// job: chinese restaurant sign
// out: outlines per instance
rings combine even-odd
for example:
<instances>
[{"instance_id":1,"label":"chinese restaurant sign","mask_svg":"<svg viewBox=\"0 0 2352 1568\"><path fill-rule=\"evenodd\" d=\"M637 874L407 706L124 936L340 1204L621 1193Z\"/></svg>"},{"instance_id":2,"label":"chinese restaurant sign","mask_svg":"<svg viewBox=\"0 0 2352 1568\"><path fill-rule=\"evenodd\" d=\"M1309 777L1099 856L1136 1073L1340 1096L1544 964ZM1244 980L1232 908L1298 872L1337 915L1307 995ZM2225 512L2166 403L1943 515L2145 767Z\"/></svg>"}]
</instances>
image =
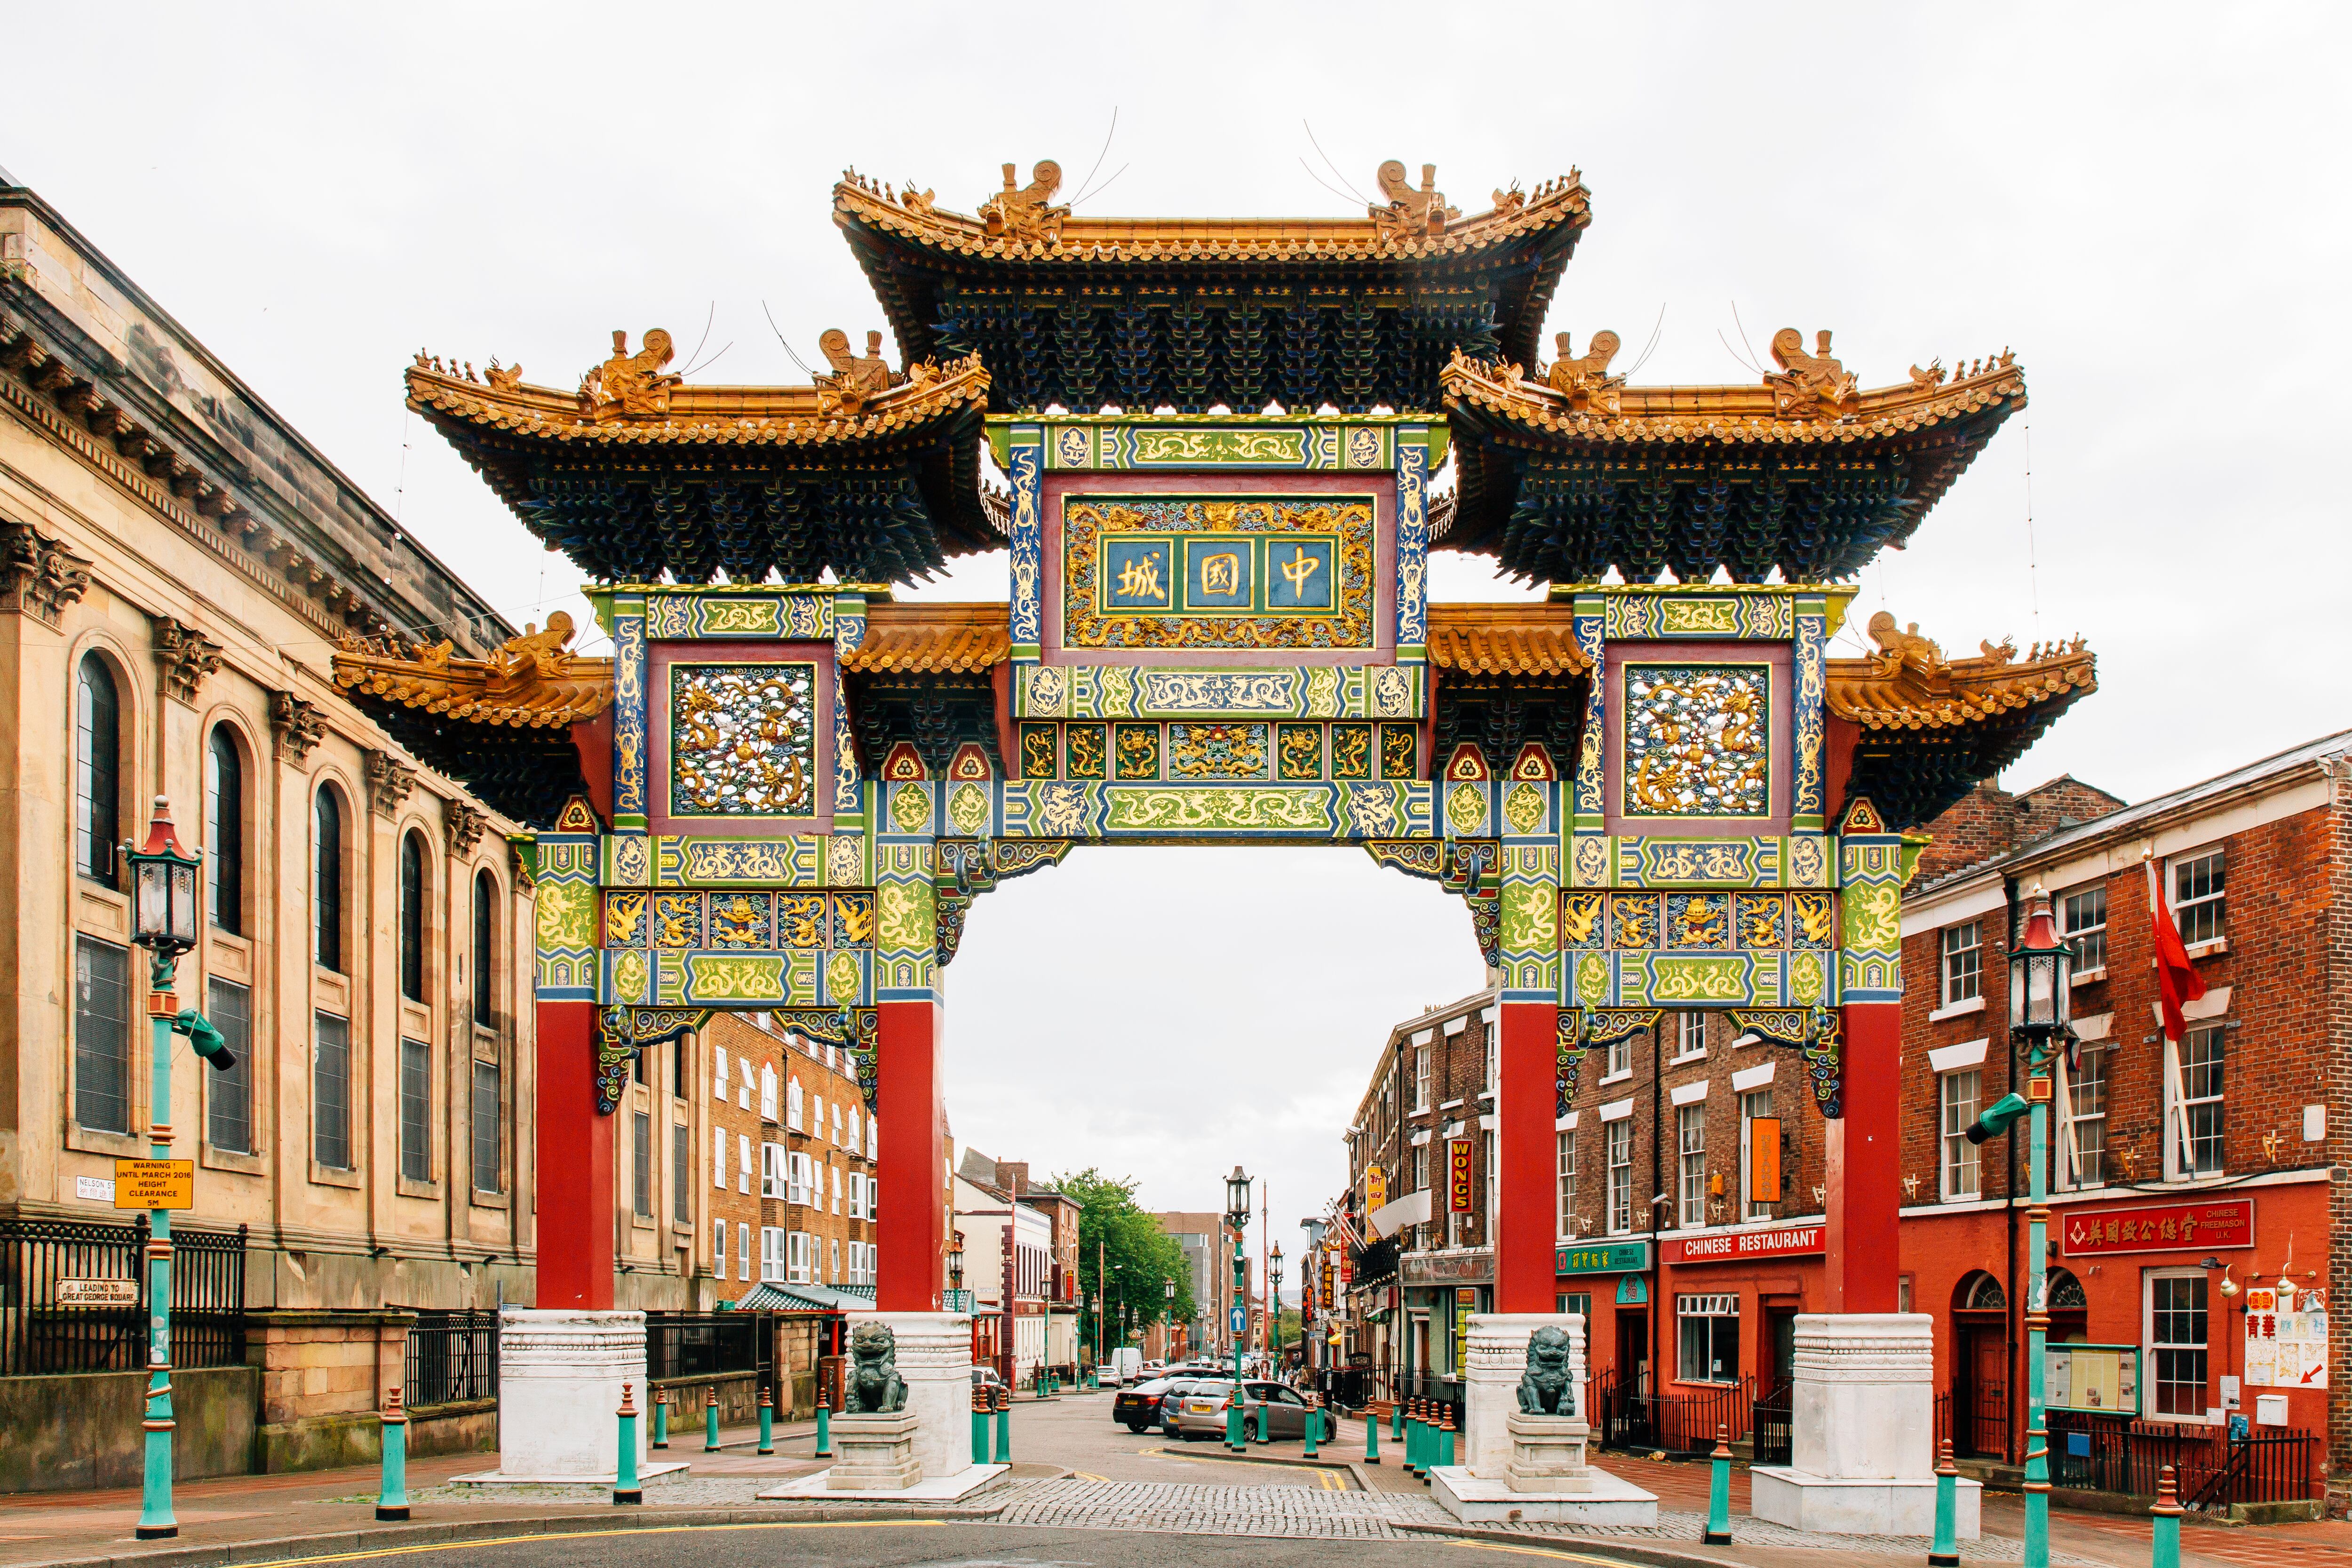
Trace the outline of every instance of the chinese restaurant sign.
<instances>
[{"instance_id":1,"label":"chinese restaurant sign","mask_svg":"<svg viewBox=\"0 0 2352 1568\"><path fill-rule=\"evenodd\" d=\"M2253 1247L2253 1201L2250 1199L2200 1201L2069 1214L2058 1225L2065 1256L2076 1257L2161 1250L2201 1250Z\"/></svg>"},{"instance_id":2,"label":"chinese restaurant sign","mask_svg":"<svg viewBox=\"0 0 2352 1568\"><path fill-rule=\"evenodd\" d=\"M1556 1275L1635 1272L1645 1270L1651 1266L1646 1240L1627 1243L1610 1243L1559 1247L1556 1252Z\"/></svg>"},{"instance_id":3,"label":"chinese restaurant sign","mask_svg":"<svg viewBox=\"0 0 2352 1568\"><path fill-rule=\"evenodd\" d=\"M1717 1235L1664 1240L1661 1246L1664 1262L1683 1264L1810 1255L1826 1251L1826 1226L1816 1225L1756 1232L1732 1232Z\"/></svg>"},{"instance_id":4,"label":"chinese restaurant sign","mask_svg":"<svg viewBox=\"0 0 2352 1568\"><path fill-rule=\"evenodd\" d=\"M1466 1137L1450 1140L1448 1147L1449 1173L1449 1210L1454 1213L1468 1213L1472 1211L1473 1180L1473 1143Z\"/></svg>"}]
</instances>

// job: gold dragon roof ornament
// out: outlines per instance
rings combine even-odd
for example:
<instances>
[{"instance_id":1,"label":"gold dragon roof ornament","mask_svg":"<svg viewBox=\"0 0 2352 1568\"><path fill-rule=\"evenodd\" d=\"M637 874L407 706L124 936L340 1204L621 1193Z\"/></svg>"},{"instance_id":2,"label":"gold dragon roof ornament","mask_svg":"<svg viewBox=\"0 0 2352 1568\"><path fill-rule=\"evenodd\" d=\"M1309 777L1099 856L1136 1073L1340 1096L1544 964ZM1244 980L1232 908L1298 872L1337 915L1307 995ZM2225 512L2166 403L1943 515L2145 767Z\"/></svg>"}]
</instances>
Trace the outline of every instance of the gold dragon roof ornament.
<instances>
[{"instance_id":1,"label":"gold dragon roof ornament","mask_svg":"<svg viewBox=\"0 0 2352 1568\"><path fill-rule=\"evenodd\" d=\"M576 629L568 612L551 612L544 631L532 626L481 659L457 658L449 640L432 645L345 636L332 658L333 679L344 689L473 723L509 728L561 728L598 715L613 699L612 660L603 658L586 658L565 651Z\"/></svg>"}]
</instances>

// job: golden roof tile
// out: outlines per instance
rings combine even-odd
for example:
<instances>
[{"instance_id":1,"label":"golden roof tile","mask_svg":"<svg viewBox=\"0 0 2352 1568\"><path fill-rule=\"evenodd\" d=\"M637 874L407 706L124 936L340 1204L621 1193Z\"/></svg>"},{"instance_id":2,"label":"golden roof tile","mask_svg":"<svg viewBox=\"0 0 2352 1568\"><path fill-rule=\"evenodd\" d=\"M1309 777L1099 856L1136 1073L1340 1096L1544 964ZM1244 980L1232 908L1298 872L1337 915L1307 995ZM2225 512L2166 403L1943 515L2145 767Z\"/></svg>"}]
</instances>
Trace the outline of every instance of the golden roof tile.
<instances>
[{"instance_id":1,"label":"golden roof tile","mask_svg":"<svg viewBox=\"0 0 2352 1568\"><path fill-rule=\"evenodd\" d=\"M1526 676L1574 676L1588 673L1591 661L1573 643L1571 605L1534 603L1431 605L1428 611L1428 657L1432 665L1443 670L1486 675Z\"/></svg>"},{"instance_id":2,"label":"golden roof tile","mask_svg":"<svg viewBox=\"0 0 2352 1568\"><path fill-rule=\"evenodd\" d=\"M842 659L844 669L858 672L914 673L969 673L986 670L1010 658L1009 605L1000 603L902 604L870 604L866 636L857 649Z\"/></svg>"},{"instance_id":3,"label":"golden roof tile","mask_svg":"<svg viewBox=\"0 0 2352 1568\"><path fill-rule=\"evenodd\" d=\"M2088 694L2096 689L2095 658L2081 639L2034 647L2020 660L2013 643L1980 643L1979 656L1948 661L1937 643L1918 634L1916 624L1906 629L1883 609L1873 616L1867 627L1882 651L1865 658L1827 660L1826 700L1830 712L1873 731L1943 729L1982 722L2007 712Z\"/></svg>"},{"instance_id":4,"label":"golden roof tile","mask_svg":"<svg viewBox=\"0 0 2352 1568\"><path fill-rule=\"evenodd\" d=\"M543 631L530 629L479 660L454 658L451 644L403 646L347 637L332 657L333 679L344 689L471 723L513 728L563 728L603 713L614 699L612 660L580 657L562 651L574 633L570 615L556 610Z\"/></svg>"}]
</instances>

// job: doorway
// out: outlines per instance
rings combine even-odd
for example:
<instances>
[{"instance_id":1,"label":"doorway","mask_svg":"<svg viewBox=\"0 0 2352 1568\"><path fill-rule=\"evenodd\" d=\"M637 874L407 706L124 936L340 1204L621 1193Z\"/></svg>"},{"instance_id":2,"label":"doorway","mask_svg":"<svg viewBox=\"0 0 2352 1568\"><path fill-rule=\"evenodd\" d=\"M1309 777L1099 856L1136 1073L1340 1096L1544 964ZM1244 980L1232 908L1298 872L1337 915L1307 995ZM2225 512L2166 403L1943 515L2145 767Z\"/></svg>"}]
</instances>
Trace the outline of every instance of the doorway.
<instances>
[{"instance_id":1,"label":"doorway","mask_svg":"<svg viewBox=\"0 0 2352 1568\"><path fill-rule=\"evenodd\" d=\"M1763 1331L1758 1351L1756 1388L1758 1398L1765 1398L1791 1379L1793 1365L1793 1343L1798 1307L1769 1300L1762 1303Z\"/></svg>"},{"instance_id":2,"label":"doorway","mask_svg":"<svg viewBox=\"0 0 2352 1568\"><path fill-rule=\"evenodd\" d=\"M1949 1436L1958 1456L2009 1460L2011 1427L2010 1353L2011 1337L2007 1296L1999 1280L1985 1271L1976 1271L1961 1279L1953 1297L1953 1350Z\"/></svg>"},{"instance_id":3,"label":"doorway","mask_svg":"<svg viewBox=\"0 0 2352 1568\"><path fill-rule=\"evenodd\" d=\"M1617 1363L1621 1387L1630 1390L1633 1397L1646 1398L1649 1393L1650 1373L1649 1329L1647 1315L1637 1312L1621 1311L1616 1314Z\"/></svg>"}]
</instances>

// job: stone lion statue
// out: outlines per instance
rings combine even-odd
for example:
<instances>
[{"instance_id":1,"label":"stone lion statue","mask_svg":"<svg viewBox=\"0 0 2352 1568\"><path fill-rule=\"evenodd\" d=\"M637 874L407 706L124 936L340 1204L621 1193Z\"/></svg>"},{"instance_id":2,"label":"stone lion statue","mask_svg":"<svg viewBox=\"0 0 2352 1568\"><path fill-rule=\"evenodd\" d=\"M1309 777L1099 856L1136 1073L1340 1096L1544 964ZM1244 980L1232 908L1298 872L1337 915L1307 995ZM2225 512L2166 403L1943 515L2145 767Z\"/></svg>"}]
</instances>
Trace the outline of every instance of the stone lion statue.
<instances>
[{"instance_id":1,"label":"stone lion statue","mask_svg":"<svg viewBox=\"0 0 2352 1568\"><path fill-rule=\"evenodd\" d=\"M887 1324L867 1321L856 1326L850 1337L850 1363L845 1382L845 1412L848 1414L895 1414L905 1408L906 1386L895 1365L895 1335Z\"/></svg>"},{"instance_id":2,"label":"stone lion statue","mask_svg":"<svg viewBox=\"0 0 2352 1568\"><path fill-rule=\"evenodd\" d=\"M1528 1343L1525 1372L1516 1390L1519 1412L1528 1415L1572 1416L1577 1404L1570 1380L1571 1345L1567 1331L1550 1324L1536 1330Z\"/></svg>"}]
</instances>

